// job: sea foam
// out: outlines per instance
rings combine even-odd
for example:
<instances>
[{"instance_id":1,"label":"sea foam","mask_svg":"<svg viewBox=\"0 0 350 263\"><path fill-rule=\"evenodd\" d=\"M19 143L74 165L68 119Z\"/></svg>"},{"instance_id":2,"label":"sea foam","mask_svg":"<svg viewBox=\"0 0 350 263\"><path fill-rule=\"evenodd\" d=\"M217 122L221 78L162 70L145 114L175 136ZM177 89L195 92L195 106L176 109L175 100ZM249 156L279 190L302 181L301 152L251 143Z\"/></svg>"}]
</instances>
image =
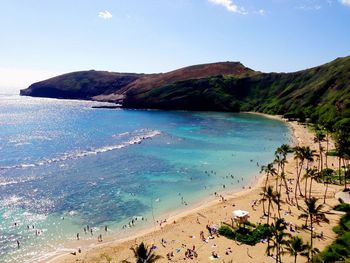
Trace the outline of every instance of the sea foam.
<instances>
[{"instance_id":1,"label":"sea foam","mask_svg":"<svg viewBox=\"0 0 350 263\"><path fill-rule=\"evenodd\" d=\"M39 166L60 162L68 160L81 158L95 155L111 151L120 149L136 144L140 144L143 140L150 139L161 134L161 132L157 130L141 129L142 130L137 130L131 133L132 137L127 141L116 144L108 145L96 148L93 148L85 150L78 150L71 152L65 153L62 155L54 158L41 160L35 163L12 165L14 166L6 166L0 167L0 170L18 169L22 169ZM125 136L130 133L123 133L119 134L119 138ZM117 135L113 135L112 137L117 137Z\"/></svg>"}]
</instances>

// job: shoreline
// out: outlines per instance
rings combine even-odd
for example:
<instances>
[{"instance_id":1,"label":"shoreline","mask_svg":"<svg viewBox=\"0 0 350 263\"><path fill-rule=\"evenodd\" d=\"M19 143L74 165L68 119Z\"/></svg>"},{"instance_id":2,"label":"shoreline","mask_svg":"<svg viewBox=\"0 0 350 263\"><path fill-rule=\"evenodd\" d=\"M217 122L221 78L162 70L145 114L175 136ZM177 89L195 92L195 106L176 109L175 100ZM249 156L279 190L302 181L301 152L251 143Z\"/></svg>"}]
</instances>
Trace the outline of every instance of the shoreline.
<instances>
[{"instance_id":1,"label":"shoreline","mask_svg":"<svg viewBox=\"0 0 350 263\"><path fill-rule=\"evenodd\" d=\"M218 199L209 201L203 200L195 207L190 207L167 218L167 223L156 227L151 227L130 235L126 238L117 239L94 245L76 255L63 254L48 258L45 262L57 263L80 262L119 262L123 260L132 260L133 256L130 248L143 241L147 246L156 245L155 253L164 257L158 262L168 262L165 257L167 253L175 251L172 261L183 262L187 260L182 256L187 246L195 246L199 255L195 262L207 262L213 251L220 255L220 260L230 260L234 256L235 261L248 262L271 262L272 258L265 256L266 245L261 243L254 246L241 245L223 237L218 237L205 243L199 239L199 232L206 231L205 225L220 225L224 222L230 222L232 210L243 209L249 212L251 222L257 224L266 221L262 217L262 204L255 208L250 204L260 196L260 188L265 184L266 174L260 174L251 188L238 191L230 194L224 193L225 202ZM294 122L289 122L278 116L274 116L258 113L247 113L255 114L282 121L289 127L293 145L302 145L317 149L313 141L314 134L304 126ZM314 241L316 247L321 250L332 242L335 235L331 228L338 223L340 215L332 213L326 216L330 219L330 225L316 226L316 232L324 234L325 239ZM287 212L286 206L282 204L282 211L287 222L300 226L304 222L297 217L301 212L293 206L289 206L291 213ZM334 185L330 185L327 197L327 207L330 211L334 205L338 203L334 195L340 188ZM287 159L286 172L287 178L294 178L295 161L291 155ZM314 182L312 194L319 198L323 195L324 185ZM309 241L309 233L303 230L299 234L304 240ZM234 254L226 254L228 248L233 248ZM275 185L274 178L269 178L269 184ZM290 258L285 257L284 262L295 262ZM300 183L303 190L304 181ZM168 240L164 246L163 240ZM304 262L300 258L297 262ZM118 260L109 261L114 258ZM285 193L282 198L286 197Z\"/></svg>"},{"instance_id":2,"label":"shoreline","mask_svg":"<svg viewBox=\"0 0 350 263\"><path fill-rule=\"evenodd\" d=\"M117 246L129 242L136 240L148 235L162 231L164 227L171 226L173 223L192 215L199 213L201 210L210 208L222 204L221 200L211 195L209 197L205 198L186 208L177 210L173 213L165 213L158 216L161 218L166 218L167 222L162 224L161 228L158 224L156 227L146 226L146 228L137 230L128 237L116 238L112 238L111 240L101 243L97 243L97 244L86 241L87 246L79 246L88 249L82 252L83 255L93 249L103 248L110 245ZM231 201L238 198L248 197L250 193L257 191L263 186L267 175L259 173L260 174L255 175L249 184L249 188L242 189L238 189L234 192L224 191L218 192L218 195L222 195L227 200ZM283 122L288 127L293 146L298 139L297 139L293 125L284 119L279 115L271 115L262 113L250 112L242 112L240 113L256 115ZM40 262L48 262L53 263L70 262L68 261L64 261L67 256L70 257L71 255L67 253L61 253L63 254L47 257Z\"/></svg>"},{"instance_id":3,"label":"shoreline","mask_svg":"<svg viewBox=\"0 0 350 263\"><path fill-rule=\"evenodd\" d=\"M137 230L135 229L129 237L113 238L114 233L110 236L107 237L107 239L111 238L112 239L102 243L96 243L96 241L91 242L88 240L81 241L86 244L78 247L90 250L88 249L102 248L111 244L116 245L135 240L151 233L161 231L165 227L171 225L174 221L178 221L190 215L195 214L199 212L203 209L209 208L222 203L216 196L210 195L191 205L182 209L177 209L172 213L166 212L157 216L160 218L166 218L167 222L163 223L161 228L158 224L156 227L149 225ZM263 186L265 178L266 178L264 174L258 174L256 179L253 179L254 182L250 183L250 188L232 190L235 192L230 193L227 191L216 192L218 196L224 196L226 200L231 200L236 198L243 197L256 190L261 188ZM38 259L42 263L46 262L50 263L59 262L60 259L70 255L69 252L47 257L43 256ZM64 250L72 250L77 251L77 248L67 248Z\"/></svg>"}]
</instances>

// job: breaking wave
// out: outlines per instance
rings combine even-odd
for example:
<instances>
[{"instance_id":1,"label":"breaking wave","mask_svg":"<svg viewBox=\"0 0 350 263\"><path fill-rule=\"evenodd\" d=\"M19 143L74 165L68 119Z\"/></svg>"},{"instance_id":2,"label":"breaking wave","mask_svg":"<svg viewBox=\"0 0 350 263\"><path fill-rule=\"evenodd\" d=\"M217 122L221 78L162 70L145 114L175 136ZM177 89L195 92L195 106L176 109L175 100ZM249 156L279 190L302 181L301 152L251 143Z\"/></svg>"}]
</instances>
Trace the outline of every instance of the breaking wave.
<instances>
[{"instance_id":1,"label":"breaking wave","mask_svg":"<svg viewBox=\"0 0 350 263\"><path fill-rule=\"evenodd\" d=\"M17 169L22 169L56 163L68 160L81 158L111 151L124 148L136 144L140 144L143 140L150 139L161 134L161 132L157 130L141 129L130 133L132 136L128 141L122 142L118 144L104 146L102 147L85 150L79 150L63 154L61 156L50 159L43 159L37 163L21 164L10 166L6 166L0 167L0 170ZM123 137L129 133L123 133L118 137ZM117 135L116 135L112 137L117 137Z\"/></svg>"}]
</instances>

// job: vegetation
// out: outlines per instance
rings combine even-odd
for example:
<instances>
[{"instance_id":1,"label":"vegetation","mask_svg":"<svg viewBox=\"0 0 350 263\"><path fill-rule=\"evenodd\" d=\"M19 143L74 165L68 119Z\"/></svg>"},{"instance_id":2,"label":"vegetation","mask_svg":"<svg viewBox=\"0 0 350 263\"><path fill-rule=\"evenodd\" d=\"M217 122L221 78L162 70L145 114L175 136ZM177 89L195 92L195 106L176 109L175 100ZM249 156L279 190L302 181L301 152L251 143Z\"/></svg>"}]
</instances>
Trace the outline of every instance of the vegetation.
<instances>
[{"instance_id":1,"label":"vegetation","mask_svg":"<svg viewBox=\"0 0 350 263\"><path fill-rule=\"evenodd\" d=\"M136 74L127 74L91 71L67 74L31 85L28 89L21 91L21 95L26 95L65 98L77 98L90 99L95 96L104 95L98 99L117 102L122 102L124 107L141 108L152 108L174 110L191 110L242 111L254 111L272 114L281 114L290 119L309 120L314 123L320 123L327 127L336 127L350 122L350 57L340 58L321 66L293 73L265 73L257 72L245 67L239 63L217 63L190 67L163 74L152 74L148 75Z\"/></svg>"},{"instance_id":2,"label":"vegetation","mask_svg":"<svg viewBox=\"0 0 350 263\"><path fill-rule=\"evenodd\" d=\"M269 225L265 224L263 225L257 225L256 227L253 225L247 226L246 224L244 227L240 227L234 228L232 226L226 225L221 226L219 230L219 234L233 240L235 240L244 244L250 245L252 246L271 236L271 229Z\"/></svg>"},{"instance_id":3,"label":"vegetation","mask_svg":"<svg viewBox=\"0 0 350 263\"><path fill-rule=\"evenodd\" d=\"M136 261L136 263L152 263L162 258L161 256L157 255L156 256L150 248L148 248L142 241L142 243L136 246L137 247L132 247L131 250L133 251Z\"/></svg>"},{"instance_id":4,"label":"vegetation","mask_svg":"<svg viewBox=\"0 0 350 263\"><path fill-rule=\"evenodd\" d=\"M326 217L324 212L322 211L323 207L323 204L317 205L317 203L318 199L314 197L311 197L305 200L305 202L306 208L302 208L303 213L298 217L301 218L305 218L306 220L305 226L307 226L307 222L309 218L310 222L310 241L311 239L310 246L312 250L313 245L314 229L313 227L315 223L317 223L324 222L329 223L329 221Z\"/></svg>"},{"instance_id":5,"label":"vegetation","mask_svg":"<svg viewBox=\"0 0 350 263\"><path fill-rule=\"evenodd\" d=\"M343 262L350 258L350 249L349 251L350 243L350 205L342 203L335 207L335 210L347 212L340 220L339 224L335 227L333 229L337 236L336 240L324 250L314 257L313 262L317 263L326 262Z\"/></svg>"},{"instance_id":6,"label":"vegetation","mask_svg":"<svg viewBox=\"0 0 350 263\"><path fill-rule=\"evenodd\" d=\"M292 148L286 144L276 149L274 162L262 167L261 171L265 173L268 178L274 178L277 184L269 185L269 180L265 180L265 184L262 189L260 203L263 203L263 215L266 216L266 224L255 226L250 223L246 226L235 228L227 225L223 225L218 232L225 237L247 244L254 245L263 240L267 240L267 255L271 256L275 259L276 263L283 262L282 256L287 254L293 257L295 262L298 256L306 257L308 262L334 262L337 260L342 260L350 257L350 252L348 248L350 244L350 204L341 203L335 207L335 210L348 212L340 221L340 225L333 229L338 235L337 240L323 252L314 247L314 238L316 237L314 227L322 222L329 223L324 210L324 202L326 204L328 184L337 183L341 182L345 185L349 176L347 171L349 159L349 136L345 136L345 132L346 128L338 128L335 132L336 140L337 154L339 161L344 165L339 167L339 177L334 169L328 168L327 160L322 159L326 155L322 145L329 135L324 135L316 134L314 142L318 144L318 152L310 149L310 147L299 146ZM280 212L283 201L281 200L282 188L285 190L287 197L286 202L293 206L294 199L289 197L288 193L293 192L297 206L300 211L299 218L305 219L304 230L310 232L309 242L305 243L300 237L291 235L287 230L287 225ZM293 154L296 161L296 174L293 191L288 186L289 185L285 176L285 166L288 154ZM319 203L319 199L313 196L313 181L325 184L325 190L323 198L323 204ZM272 217L270 211L277 207L278 216ZM304 180L305 188L301 189L301 181ZM298 199L303 198L304 202L299 204ZM341 131L338 129L345 129ZM323 233L320 234L322 238Z\"/></svg>"},{"instance_id":7,"label":"vegetation","mask_svg":"<svg viewBox=\"0 0 350 263\"><path fill-rule=\"evenodd\" d=\"M306 245L303 240L298 236L292 236L286 243L286 245L284 254L288 254L293 257L294 257L294 263L298 262L297 261L297 258L299 255L308 258L310 247L307 243Z\"/></svg>"},{"instance_id":8,"label":"vegetation","mask_svg":"<svg viewBox=\"0 0 350 263\"><path fill-rule=\"evenodd\" d=\"M302 145L293 148L285 144L276 149L274 162L262 167L261 172L265 173L267 178L261 193L260 201L263 205L263 216L266 216L266 224L254 225L248 222L235 227L224 224L219 230L220 234L230 239L249 245L254 245L263 240L267 239L267 254L273 256L277 263L283 261L282 256L288 254L296 261L298 256L307 257L308 262L332 262L350 260L350 205L341 203L334 209L347 212L341 219L339 225L334 228L338 238L321 253L314 246L314 226L322 222L329 223L323 210L327 197L328 184L344 185L344 190L349 190L350 169L350 57L340 58L321 66L293 73L271 73L267 74L253 71L239 63L218 63L194 66L163 74L126 74L94 71L71 73L34 84L20 93L24 95L65 98L96 99L123 103L123 107L164 109L169 110L188 110L243 111L252 111L284 115L286 118L312 124L315 134L314 141L317 145L317 151ZM310 241L306 243L299 237L290 235L286 230L288 225L281 216L281 206L284 202L280 198L285 191L288 205L296 205L300 212L299 217L305 219L305 230L310 230ZM154 262L160 258L142 243L132 249L137 262ZM296 176L293 183L288 183L285 170L287 158L290 153L294 155ZM326 185L322 201L313 196L313 186L315 181ZM336 156L339 165L330 168L328 164L328 156ZM335 140L335 149L329 149L330 136ZM272 216L272 211L277 208L278 216ZM271 178L276 182L269 185ZM301 186L302 179L304 183L303 190Z\"/></svg>"}]
</instances>

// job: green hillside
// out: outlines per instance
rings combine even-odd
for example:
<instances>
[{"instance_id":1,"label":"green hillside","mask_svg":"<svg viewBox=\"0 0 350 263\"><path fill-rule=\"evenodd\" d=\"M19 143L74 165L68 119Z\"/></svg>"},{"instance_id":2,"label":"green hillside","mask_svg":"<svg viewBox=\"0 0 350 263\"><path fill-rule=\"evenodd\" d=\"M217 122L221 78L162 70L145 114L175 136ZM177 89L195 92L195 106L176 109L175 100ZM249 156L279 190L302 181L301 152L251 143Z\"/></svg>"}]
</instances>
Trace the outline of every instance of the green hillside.
<instances>
[{"instance_id":1,"label":"green hillside","mask_svg":"<svg viewBox=\"0 0 350 263\"><path fill-rule=\"evenodd\" d=\"M293 73L280 73L258 74L251 77L237 78L229 76L218 76L194 80L188 80L152 89L146 92L138 93L129 92L124 101L123 107L202 110L237 111L255 111L273 114L282 114L288 117L302 118L310 118L314 121L331 122L335 123L350 117L350 57L346 57L318 67Z\"/></svg>"},{"instance_id":2,"label":"green hillside","mask_svg":"<svg viewBox=\"0 0 350 263\"><path fill-rule=\"evenodd\" d=\"M273 114L281 114L287 117L303 119L309 118L314 122L318 121L332 123L349 122L350 118L350 57L345 57L317 67L293 73L261 73L250 69L237 62L228 62L199 65L185 68L162 74L129 74L95 71L76 72L63 75L31 85L28 89L20 91L22 95L63 98L100 100L120 103L127 108L146 108L172 110L183 110L240 111L255 111Z\"/></svg>"}]
</instances>

